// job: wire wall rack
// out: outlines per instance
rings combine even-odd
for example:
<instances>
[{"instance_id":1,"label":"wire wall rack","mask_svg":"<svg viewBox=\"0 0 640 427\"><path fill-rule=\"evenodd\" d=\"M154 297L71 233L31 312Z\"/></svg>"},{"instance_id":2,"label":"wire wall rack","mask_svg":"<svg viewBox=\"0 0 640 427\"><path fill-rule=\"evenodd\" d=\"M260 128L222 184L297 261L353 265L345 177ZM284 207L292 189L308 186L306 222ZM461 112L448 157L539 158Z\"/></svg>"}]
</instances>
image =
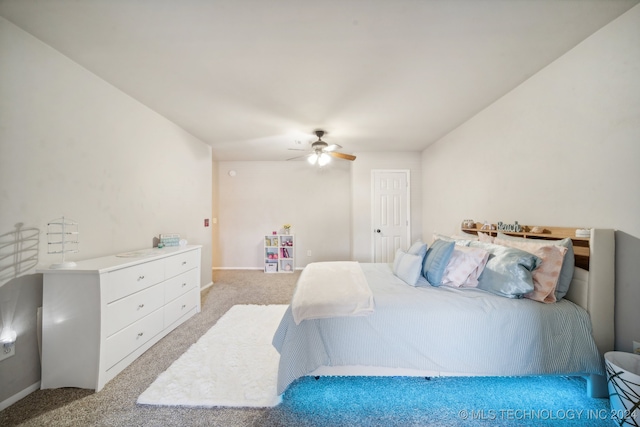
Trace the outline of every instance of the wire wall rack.
<instances>
[{"instance_id":1,"label":"wire wall rack","mask_svg":"<svg viewBox=\"0 0 640 427\"><path fill-rule=\"evenodd\" d=\"M79 253L79 231L78 222L64 217L50 221L47 225L47 233L48 241L47 250L48 254L62 254L62 262L53 264L49 267L53 269L62 268L71 268L76 266L75 262L65 261L66 254Z\"/></svg>"}]
</instances>

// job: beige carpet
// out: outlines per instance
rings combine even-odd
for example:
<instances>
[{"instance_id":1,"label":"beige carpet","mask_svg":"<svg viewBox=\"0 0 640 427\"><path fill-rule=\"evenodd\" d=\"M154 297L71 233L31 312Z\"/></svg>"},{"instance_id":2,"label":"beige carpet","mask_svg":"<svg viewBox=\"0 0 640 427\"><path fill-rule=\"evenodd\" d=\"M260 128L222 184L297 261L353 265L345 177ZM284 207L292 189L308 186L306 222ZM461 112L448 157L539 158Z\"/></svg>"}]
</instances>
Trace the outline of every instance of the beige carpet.
<instances>
[{"instance_id":1,"label":"beige carpet","mask_svg":"<svg viewBox=\"0 0 640 427\"><path fill-rule=\"evenodd\" d=\"M201 408L167 407L140 405L136 403L138 396L146 390L152 382L217 322L220 317L236 304L289 304L300 271L290 274L266 274L258 270L226 270L213 272L214 285L202 293L202 311L169 334L145 353L97 393L92 390L70 388L38 390L0 412L0 426L191 426L195 425L210 426L240 426L263 425L265 419L270 417L270 408Z\"/></svg>"}]
</instances>

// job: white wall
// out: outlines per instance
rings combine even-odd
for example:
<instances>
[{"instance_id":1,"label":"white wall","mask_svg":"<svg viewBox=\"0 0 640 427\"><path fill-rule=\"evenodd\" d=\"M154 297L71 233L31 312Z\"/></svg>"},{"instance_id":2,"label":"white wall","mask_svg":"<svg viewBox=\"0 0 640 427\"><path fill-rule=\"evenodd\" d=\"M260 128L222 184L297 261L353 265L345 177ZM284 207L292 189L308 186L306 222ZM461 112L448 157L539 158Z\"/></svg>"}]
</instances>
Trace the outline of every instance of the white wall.
<instances>
[{"instance_id":1,"label":"white wall","mask_svg":"<svg viewBox=\"0 0 640 427\"><path fill-rule=\"evenodd\" d=\"M373 230L371 219L372 213L371 198L372 192L371 171L375 169L410 170L411 208L410 216L411 226L411 241L422 238L422 221L421 214L423 197L421 167L421 156L419 152L386 152L384 153L357 153L357 160L353 163L351 176L352 184L352 205L353 219L352 223L353 245L352 259L361 262L373 262L372 254Z\"/></svg>"},{"instance_id":2,"label":"white wall","mask_svg":"<svg viewBox=\"0 0 640 427\"><path fill-rule=\"evenodd\" d=\"M310 262L336 260L354 260L371 263L372 232L371 227L371 169L408 169L411 174L411 203L412 239L422 238L421 210L422 206L421 187L421 157L419 152L399 152L395 153L358 153L356 162L334 161L331 166L320 169L311 167L305 162L218 162L218 202L214 209L219 211L219 222L217 226L219 253L214 253L214 268L262 268L263 234L274 230L279 231L284 223L291 223L297 240L296 257L296 267L301 268ZM235 177L228 176L230 170L236 171ZM312 257L307 257L307 250L312 250Z\"/></svg>"},{"instance_id":3,"label":"white wall","mask_svg":"<svg viewBox=\"0 0 640 427\"><path fill-rule=\"evenodd\" d=\"M616 307L616 348L630 352L632 339L640 340L640 272L638 260L640 256L640 81L640 6L636 6L567 53L507 95L423 152L423 180L424 194L422 215L425 238L430 241L432 231L448 233L457 231L463 218L535 225L613 228L617 230Z\"/></svg>"},{"instance_id":4,"label":"white wall","mask_svg":"<svg viewBox=\"0 0 640 427\"><path fill-rule=\"evenodd\" d=\"M161 233L179 233L192 244L203 244L203 285L211 282L211 229L203 228L203 218L210 218L212 201L211 151L210 147L5 20L0 18L0 232L4 240L13 238L18 223L39 230L38 263L45 265L59 261L59 255L47 255L46 222L64 215L80 223L80 253L68 256L67 260L79 260L152 246L153 237ZM40 372L35 330L36 309L42 302L42 279L30 265L21 278L13 278L17 264L14 257L3 258L17 246L2 246L0 273L4 279L0 285L0 300L5 311L18 292L13 325L18 329L16 356L0 362L0 402L38 381Z\"/></svg>"},{"instance_id":5,"label":"white wall","mask_svg":"<svg viewBox=\"0 0 640 427\"><path fill-rule=\"evenodd\" d=\"M219 254L214 254L214 259L219 261L213 268L263 268L263 255L264 235L281 229L285 223L291 224L296 240L295 254L296 258L296 268L300 268L311 262L333 260L348 260L351 252L350 233L351 211L350 163L341 161L333 161L331 165L320 169L302 161L249 161L235 162L218 162L218 206L213 208L218 211ZM231 170L236 172L235 176L228 175ZM307 256L307 250L312 250L312 256Z\"/></svg>"}]
</instances>

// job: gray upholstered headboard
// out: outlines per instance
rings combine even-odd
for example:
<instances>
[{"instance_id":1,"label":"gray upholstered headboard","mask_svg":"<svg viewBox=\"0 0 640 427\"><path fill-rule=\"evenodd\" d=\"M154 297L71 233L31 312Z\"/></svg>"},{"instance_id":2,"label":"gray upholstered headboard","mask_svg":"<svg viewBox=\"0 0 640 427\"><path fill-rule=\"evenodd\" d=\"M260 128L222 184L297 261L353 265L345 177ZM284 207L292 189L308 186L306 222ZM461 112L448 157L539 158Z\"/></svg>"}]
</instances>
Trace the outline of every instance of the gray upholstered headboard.
<instances>
[{"instance_id":1,"label":"gray upholstered headboard","mask_svg":"<svg viewBox=\"0 0 640 427\"><path fill-rule=\"evenodd\" d=\"M615 285L615 235L613 229L592 229L589 244L589 272L580 268L576 268L570 288L565 298L584 308L590 315L592 326L592 335L601 354L614 350L615 333L614 324Z\"/></svg>"}]
</instances>

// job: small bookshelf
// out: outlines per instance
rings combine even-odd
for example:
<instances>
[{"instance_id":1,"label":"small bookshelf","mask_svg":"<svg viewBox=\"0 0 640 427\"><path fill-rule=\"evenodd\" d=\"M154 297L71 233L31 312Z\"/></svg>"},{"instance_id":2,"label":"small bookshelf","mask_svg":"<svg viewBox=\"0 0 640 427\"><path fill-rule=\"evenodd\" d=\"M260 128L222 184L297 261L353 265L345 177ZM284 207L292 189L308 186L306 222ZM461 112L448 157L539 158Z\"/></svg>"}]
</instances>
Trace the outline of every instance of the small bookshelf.
<instances>
[{"instance_id":1,"label":"small bookshelf","mask_svg":"<svg viewBox=\"0 0 640 427\"><path fill-rule=\"evenodd\" d=\"M294 235L274 234L264 236L264 273L293 273L295 269L295 239Z\"/></svg>"}]
</instances>

